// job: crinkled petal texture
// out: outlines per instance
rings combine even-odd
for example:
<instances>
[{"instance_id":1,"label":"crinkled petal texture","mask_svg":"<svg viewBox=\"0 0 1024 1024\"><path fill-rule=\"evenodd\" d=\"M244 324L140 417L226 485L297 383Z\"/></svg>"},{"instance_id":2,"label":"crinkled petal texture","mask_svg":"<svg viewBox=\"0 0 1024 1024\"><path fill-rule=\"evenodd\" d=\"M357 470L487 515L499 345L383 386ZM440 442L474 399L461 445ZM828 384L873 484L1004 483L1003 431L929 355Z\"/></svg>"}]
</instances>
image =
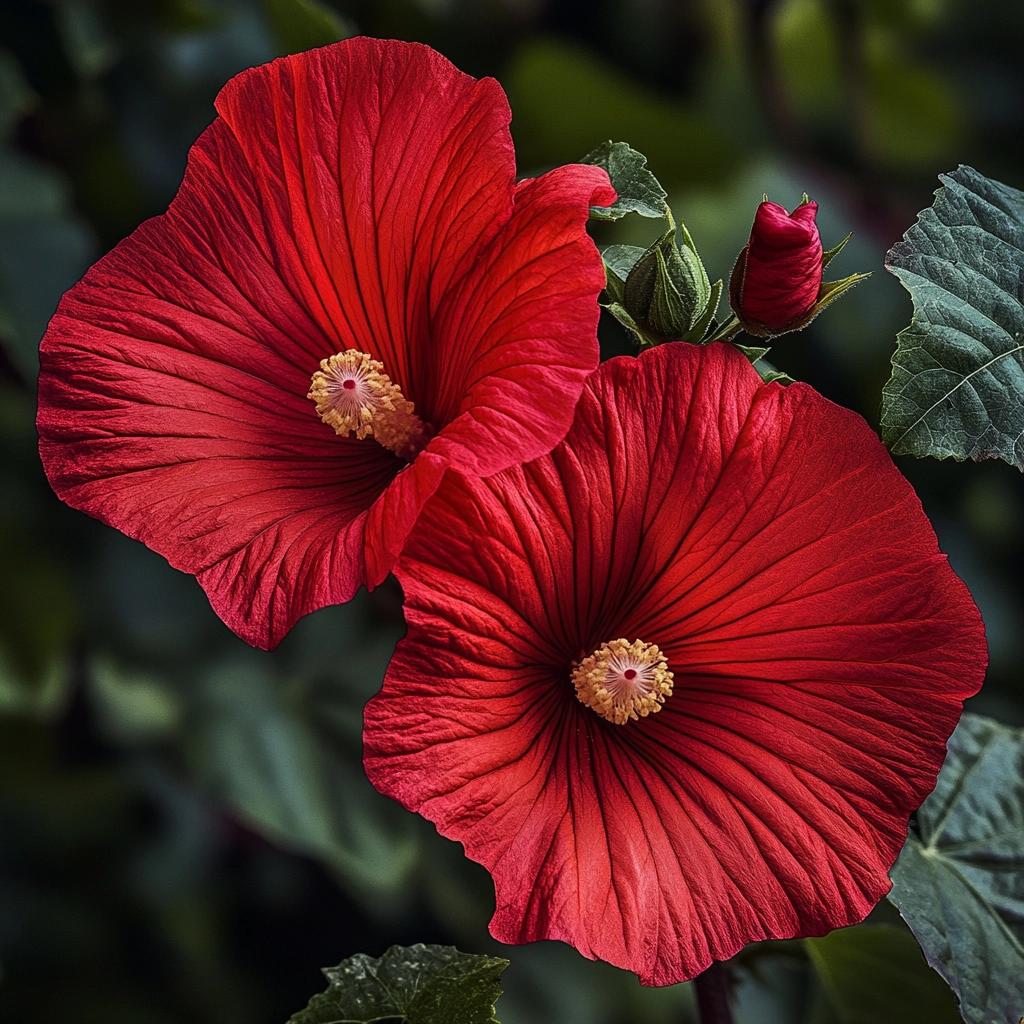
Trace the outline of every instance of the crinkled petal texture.
<instances>
[{"instance_id":1,"label":"crinkled petal texture","mask_svg":"<svg viewBox=\"0 0 1024 1024\"><path fill-rule=\"evenodd\" d=\"M274 646L300 615L350 597L362 583L376 584L387 574L422 506L450 467L467 473L494 472L547 451L564 436L587 375L597 363L596 323L604 271L585 229L588 207L614 199L604 171L577 165L516 185L507 102L497 82L467 77L426 46L356 38L248 71L229 82L216 101L219 116L192 148L183 185L166 214L149 221L100 262L64 298L42 342L38 421L41 456L59 497L140 540L198 578L224 622L254 645ZM409 466L370 440L341 439L322 423L306 394L319 360L351 347L377 358L435 434L429 445Z\"/></svg>"},{"instance_id":2,"label":"crinkled petal texture","mask_svg":"<svg viewBox=\"0 0 1024 1024\"><path fill-rule=\"evenodd\" d=\"M672 344L604 364L590 380L568 438L548 456L480 482L445 481L430 502L396 571L405 591L408 635L398 646L382 691L366 708L365 764L375 786L431 820L494 875L497 903L491 932L506 943L558 938L658 985L684 981L755 940L816 934L861 920L889 887L887 873L905 838L908 816L932 787L964 699L980 687L987 655L979 612L942 554L918 500L864 421L801 385L767 385L733 347ZM577 701L570 678L575 661L618 636L658 644L675 675L675 690L659 713L617 726Z\"/></svg>"}]
</instances>

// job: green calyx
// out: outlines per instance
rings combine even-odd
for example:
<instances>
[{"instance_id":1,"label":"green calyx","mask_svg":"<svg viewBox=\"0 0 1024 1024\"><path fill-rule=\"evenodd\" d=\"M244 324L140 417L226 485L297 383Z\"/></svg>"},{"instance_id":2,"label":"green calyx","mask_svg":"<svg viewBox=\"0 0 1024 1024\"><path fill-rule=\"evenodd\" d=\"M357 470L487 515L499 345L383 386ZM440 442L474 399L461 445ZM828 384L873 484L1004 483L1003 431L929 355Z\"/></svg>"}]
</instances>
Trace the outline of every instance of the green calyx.
<instances>
[{"instance_id":1,"label":"green calyx","mask_svg":"<svg viewBox=\"0 0 1024 1024\"><path fill-rule=\"evenodd\" d=\"M635 257L616 260L606 258L609 274L608 292L613 301L607 307L620 322L636 335L641 344L651 345L671 340L698 342L708 333L722 293L722 282L712 285L685 225L678 230L670 218L670 229L646 249L635 251Z\"/></svg>"}]
</instances>

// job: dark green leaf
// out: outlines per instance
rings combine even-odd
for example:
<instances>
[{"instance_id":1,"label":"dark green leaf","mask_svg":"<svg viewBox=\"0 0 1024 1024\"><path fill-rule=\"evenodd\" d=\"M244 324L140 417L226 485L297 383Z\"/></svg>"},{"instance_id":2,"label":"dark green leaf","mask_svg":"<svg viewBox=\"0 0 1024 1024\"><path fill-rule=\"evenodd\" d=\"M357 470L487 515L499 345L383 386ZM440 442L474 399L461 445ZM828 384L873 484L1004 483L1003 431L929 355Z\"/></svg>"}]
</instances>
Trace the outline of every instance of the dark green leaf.
<instances>
[{"instance_id":1,"label":"dark green leaf","mask_svg":"<svg viewBox=\"0 0 1024 1024\"><path fill-rule=\"evenodd\" d=\"M663 218L666 212L666 192L647 167L646 157L632 148L627 143L607 141L586 155L581 162L605 168L618 195L616 202L611 207L595 207L591 209L591 217L596 220L611 221L617 220L632 212L651 218Z\"/></svg>"},{"instance_id":2,"label":"dark green leaf","mask_svg":"<svg viewBox=\"0 0 1024 1024\"><path fill-rule=\"evenodd\" d=\"M321 46L344 39L351 34L351 29L337 12L321 0L265 0L265 7L270 27L281 53L291 54Z\"/></svg>"},{"instance_id":3,"label":"dark green leaf","mask_svg":"<svg viewBox=\"0 0 1024 1024\"><path fill-rule=\"evenodd\" d=\"M602 255L606 272L606 290L610 298L616 302L621 302L624 292L624 283L630 272L645 251L643 247L628 245L611 245L604 249Z\"/></svg>"},{"instance_id":4,"label":"dark green leaf","mask_svg":"<svg viewBox=\"0 0 1024 1024\"><path fill-rule=\"evenodd\" d=\"M0 140L6 139L13 127L24 114L31 110L36 98L23 77L15 59L8 52L0 50Z\"/></svg>"},{"instance_id":5,"label":"dark green leaf","mask_svg":"<svg viewBox=\"0 0 1024 1024\"><path fill-rule=\"evenodd\" d=\"M0 343L8 347L11 360L29 381L36 377L39 341L63 291L70 287L86 268L93 251L93 241L87 229L73 214L63 181L46 167L0 146Z\"/></svg>"},{"instance_id":6,"label":"dark green leaf","mask_svg":"<svg viewBox=\"0 0 1024 1024\"><path fill-rule=\"evenodd\" d=\"M98 723L105 735L118 742L127 745L148 742L171 735L180 725L183 712L181 694L176 688L148 675L128 670L106 657L99 657L94 661L88 674L91 695Z\"/></svg>"},{"instance_id":7,"label":"dark green leaf","mask_svg":"<svg viewBox=\"0 0 1024 1024\"><path fill-rule=\"evenodd\" d=\"M108 71L118 58L118 47L101 14L98 5L75 3L59 4L55 12L58 27L64 40L64 51L77 74L84 79L94 79Z\"/></svg>"},{"instance_id":8,"label":"dark green leaf","mask_svg":"<svg viewBox=\"0 0 1024 1024\"><path fill-rule=\"evenodd\" d=\"M500 979L509 962L503 959L462 953L453 947L420 944L406 948L393 946L378 959L359 954L324 972L330 983L326 991L314 997L305 1009L293 1015L287 1024L372 1024L393 1019L411 1024L496 1024L495 1003L501 994Z\"/></svg>"},{"instance_id":9,"label":"dark green leaf","mask_svg":"<svg viewBox=\"0 0 1024 1024\"><path fill-rule=\"evenodd\" d=\"M332 678L321 683L307 681L305 672L283 685L262 659L244 654L205 677L186 708L183 732L187 738L188 756L204 786L252 826L283 846L322 858L362 900L389 896L393 901L415 867L418 851L414 820L393 803L375 792L362 771L359 757L360 701L349 699L345 683ZM364 643L359 657L366 657L369 644Z\"/></svg>"},{"instance_id":10,"label":"dark green leaf","mask_svg":"<svg viewBox=\"0 0 1024 1024\"><path fill-rule=\"evenodd\" d=\"M0 716L11 714L19 716L46 718L62 710L68 695L70 683L70 670L65 661L55 657L41 670L28 677L14 662L5 647L0 645Z\"/></svg>"},{"instance_id":11,"label":"dark green leaf","mask_svg":"<svg viewBox=\"0 0 1024 1024\"><path fill-rule=\"evenodd\" d=\"M917 814L917 822L892 873L893 887L889 897L913 930L929 963L945 978L960 999L961 1013L968 1024L1011 1024L1024 1014L1024 750L1024 730L1015 730L978 716L966 713L949 743L949 753L934 791Z\"/></svg>"},{"instance_id":12,"label":"dark green leaf","mask_svg":"<svg viewBox=\"0 0 1024 1024\"><path fill-rule=\"evenodd\" d=\"M842 1024L908 1024L913 1021L926 1021L930 1024L957 1024L959 1018L954 997L938 975L928 967L912 935L904 929L888 925L863 925L836 930L823 937L803 940L811 962Z\"/></svg>"},{"instance_id":13,"label":"dark green leaf","mask_svg":"<svg viewBox=\"0 0 1024 1024\"><path fill-rule=\"evenodd\" d=\"M629 273L646 250L639 246L618 244L606 247L602 254L605 265L608 272L614 275L623 283Z\"/></svg>"},{"instance_id":14,"label":"dark green leaf","mask_svg":"<svg viewBox=\"0 0 1024 1024\"><path fill-rule=\"evenodd\" d=\"M915 305L912 324L898 336L892 375L882 394L882 433L894 453L961 459L1000 458L1024 470L1024 193L981 176L971 167L964 166L944 177L933 204L890 252L886 264L910 292Z\"/></svg>"}]
</instances>

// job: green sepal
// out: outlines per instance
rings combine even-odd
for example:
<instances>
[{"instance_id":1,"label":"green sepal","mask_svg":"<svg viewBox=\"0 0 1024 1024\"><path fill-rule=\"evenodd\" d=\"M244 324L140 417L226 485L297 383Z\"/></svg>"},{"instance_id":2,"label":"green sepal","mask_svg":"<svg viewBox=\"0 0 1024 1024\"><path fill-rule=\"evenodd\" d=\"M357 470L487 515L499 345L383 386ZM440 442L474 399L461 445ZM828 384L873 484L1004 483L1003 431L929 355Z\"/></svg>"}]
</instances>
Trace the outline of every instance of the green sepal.
<instances>
[{"instance_id":1,"label":"green sepal","mask_svg":"<svg viewBox=\"0 0 1024 1024\"><path fill-rule=\"evenodd\" d=\"M640 325L636 322L629 312L620 302L615 301L602 306L625 328L634 336L641 347L658 344L665 340L651 335Z\"/></svg>"},{"instance_id":2,"label":"green sepal","mask_svg":"<svg viewBox=\"0 0 1024 1024\"><path fill-rule=\"evenodd\" d=\"M822 257L822 269L827 268L829 264L845 247L852 237L852 232L850 232L838 243L830 249L824 251Z\"/></svg>"},{"instance_id":3,"label":"green sepal","mask_svg":"<svg viewBox=\"0 0 1024 1024\"><path fill-rule=\"evenodd\" d=\"M684 340L701 343L714 331L717 326L716 315L724 289L723 281L719 279L711 285L709 298L704 312L691 329L688 335Z\"/></svg>"},{"instance_id":4,"label":"green sepal","mask_svg":"<svg viewBox=\"0 0 1024 1024\"><path fill-rule=\"evenodd\" d=\"M765 346L750 346L737 343L734 343L735 347L745 354L752 363L756 363L770 352L772 348Z\"/></svg>"},{"instance_id":5,"label":"green sepal","mask_svg":"<svg viewBox=\"0 0 1024 1024\"><path fill-rule=\"evenodd\" d=\"M677 273L670 272L663 250L659 247L654 253L653 289L648 307L646 319L652 330L658 335L669 337L682 333L682 326L689 318L687 301L678 289L676 282ZM674 270L678 260L672 260Z\"/></svg>"},{"instance_id":6,"label":"green sepal","mask_svg":"<svg viewBox=\"0 0 1024 1024\"><path fill-rule=\"evenodd\" d=\"M623 302L636 319L646 321L649 309L654 295L655 281L659 268L658 256L659 248L666 238L671 237L669 232L646 249L635 263L625 278L623 289Z\"/></svg>"},{"instance_id":7,"label":"green sepal","mask_svg":"<svg viewBox=\"0 0 1024 1024\"><path fill-rule=\"evenodd\" d=\"M691 329L702 316L711 298L711 285L705 268L686 229L682 226L683 246L676 245L674 239L670 250L669 261L669 270L673 281L689 310L696 311L696 315L691 314Z\"/></svg>"},{"instance_id":8,"label":"green sepal","mask_svg":"<svg viewBox=\"0 0 1024 1024\"><path fill-rule=\"evenodd\" d=\"M778 383L784 386L795 383L795 379L787 373L774 368L770 369L766 367L755 367L761 375L762 379L765 383Z\"/></svg>"},{"instance_id":9,"label":"green sepal","mask_svg":"<svg viewBox=\"0 0 1024 1024\"><path fill-rule=\"evenodd\" d=\"M822 311L855 286L870 277L871 273L856 273L835 281L823 283L818 299L811 312L808 323L818 316Z\"/></svg>"},{"instance_id":10,"label":"green sepal","mask_svg":"<svg viewBox=\"0 0 1024 1024\"><path fill-rule=\"evenodd\" d=\"M801 319L781 330L773 330L761 327L761 325L743 322L742 327L745 332L756 337L770 339L805 329L819 316L822 311L859 283L870 277L871 273L858 273L839 280L823 283L819 292L818 298L811 310Z\"/></svg>"}]
</instances>

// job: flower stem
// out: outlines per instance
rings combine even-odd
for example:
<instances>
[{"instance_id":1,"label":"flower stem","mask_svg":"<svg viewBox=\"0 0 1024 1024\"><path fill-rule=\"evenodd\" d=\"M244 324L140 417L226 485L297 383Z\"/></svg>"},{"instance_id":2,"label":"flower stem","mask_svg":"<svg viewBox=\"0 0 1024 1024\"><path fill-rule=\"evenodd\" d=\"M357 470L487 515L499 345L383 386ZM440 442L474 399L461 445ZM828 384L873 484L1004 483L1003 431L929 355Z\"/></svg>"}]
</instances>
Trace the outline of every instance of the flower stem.
<instances>
[{"instance_id":1,"label":"flower stem","mask_svg":"<svg viewBox=\"0 0 1024 1024\"><path fill-rule=\"evenodd\" d=\"M699 1024L733 1024L733 1018L729 1002L730 972L728 964L721 962L714 963L694 980L698 1011Z\"/></svg>"}]
</instances>

